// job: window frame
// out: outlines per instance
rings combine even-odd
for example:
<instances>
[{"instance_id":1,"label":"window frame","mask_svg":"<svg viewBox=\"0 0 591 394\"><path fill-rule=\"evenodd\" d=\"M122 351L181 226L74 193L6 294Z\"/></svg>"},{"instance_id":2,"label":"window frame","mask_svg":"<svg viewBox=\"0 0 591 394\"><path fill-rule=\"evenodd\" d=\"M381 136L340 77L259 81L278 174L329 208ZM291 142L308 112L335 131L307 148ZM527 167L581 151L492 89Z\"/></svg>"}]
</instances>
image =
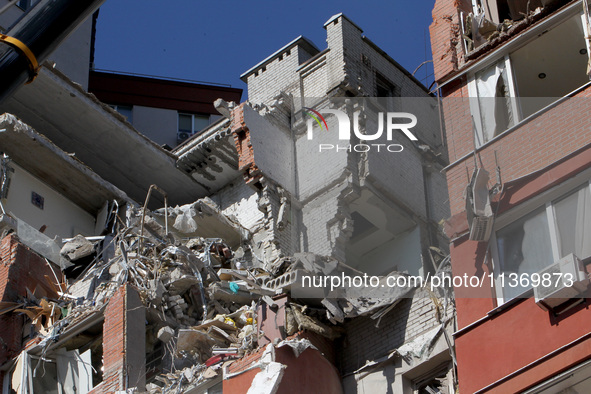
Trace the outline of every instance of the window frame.
<instances>
[{"instance_id":1,"label":"window frame","mask_svg":"<svg viewBox=\"0 0 591 394\"><path fill-rule=\"evenodd\" d=\"M187 139L203 130L208 127L212 124L211 114L201 113L193 113L183 112L177 111L177 143L183 143L186 139L180 140L178 135L182 132L190 132L187 130L180 130L180 118L182 115L187 116L191 116L191 130ZM203 117L203 118L207 117L208 125L203 128L199 130L195 130L195 117Z\"/></svg>"},{"instance_id":2,"label":"window frame","mask_svg":"<svg viewBox=\"0 0 591 394\"><path fill-rule=\"evenodd\" d=\"M509 210L500 215L496 220L491 237L489 241L493 268L494 284L494 294L496 297L498 307L517 298L524 298L527 293L531 291L532 287L530 287L519 294L511 298L507 297L503 294L503 289L500 285L501 265L497 240L497 232L511 224L520 220L530 213L541 207L545 207L546 216L548 221L548 226L552 252L552 256L554 263L560 259L560 255L557 224L555 218L553 205L577 190L587 187L591 194L591 167L581 172L548 190ZM582 259L582 256L576 256Z\"/></svg>"},{"instance_id":3,"label":"window frame","mask_svg":"<svg viewBox=\"0 0 591 394\"><path fill-rule=\"evenodd\" d=\"M513 127L523 121L521 109L517 94L517 89L510 58L510 53L507 53L503 56L499 57L477 70L469 74L468 90L469 98L470 110L473 120L475 136L475 144L477 148L481 147L496 137L485 141L479 99L481 98L478 94L476 74L496 65L503 60L507 79L507 83L509 90L509 97L511 104L512 110L515 115L514 124L510 125L509 128ZM490 97L491 101L497 97Z\"/></svg>"},{"instance_id":4,"label":"window frame","mask_svg":"<svg viewBox=\"0 0 591 394\"><path fill-rule=\"evenodd\" d=\"M124 117L128 123L133 124L133 110L134 106L133 105L115 104L107 104L118 113ZM129 110L130 112L130 116L126 116L121 110Z\"/></svg>"},{"instance_id":5,"label":"window frame","mask_svg":"<svg viewBox=\"0 0 591 394\"><path fill-rule=\"evenodd\" d=\"M582 9L582 1L577 1L557 14L537 24L527 31L515 37L506 44L489 54L466 69L465 74L468 82L467 87L469 99L469 105L474 127L474 144L476 149L480 148L496 138L496 136L484 142L484 137L477 85L476 74L496 64L504 58L512 109L514 114L514 123L499 135L519 125L528 118L532 117L558 102L563 98L570 96L586 84L582 85L558 98L547 106L542 107L533 113L525 117L522 112L518 87L511 61L511 55L537 39L543 34L566 22L577 15L582 19L583 35L587 49L587 55L591 60L591 39L586 39L590 35L585 13Z\"/></svg>"},{"instance_id":6,"label":"window frame","mask_svg":"<svg viewBox=\"0 0 591 394\"><path fill-rule=\"evenodd\" d=\"M30 9L32 6L32 4L33 0L19 0L15 5L23 11L26 11ZM21 4L25 3L26 5L24 6Z\"/></svg>"}]
</instances>

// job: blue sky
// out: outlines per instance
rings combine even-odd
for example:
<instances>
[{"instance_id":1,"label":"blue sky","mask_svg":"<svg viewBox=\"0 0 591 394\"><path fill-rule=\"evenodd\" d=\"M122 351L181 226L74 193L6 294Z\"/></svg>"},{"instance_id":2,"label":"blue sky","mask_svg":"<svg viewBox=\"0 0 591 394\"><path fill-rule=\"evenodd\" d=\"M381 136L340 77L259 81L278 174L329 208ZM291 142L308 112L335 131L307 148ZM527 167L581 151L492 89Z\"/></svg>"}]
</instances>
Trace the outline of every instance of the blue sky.
<instances>
[{"instance_id":1,"label":"blue sky","mask_svg":"<svg viewBox=\"0 0 591 394\"><path fill-rule=\"evenodd\" d=\"M242 97L246 99L246 85L238 78L241 74L301 34L312 40L322 51L326 46L326 36L323 24L333 15L342 12L363 29L365 35L411 72L426 59L431 59L428 28L432 20L431 11L435 0L403 1L399 0L289 1L254 0L250 1L223 0L217 1L179 0L160 1L152 0L107 0L101 8L98 21L95 51L95 68L200 81L222 83L245 89ZM430 64L417 72L416 76L420 81L433 72Z\"/></svg>"}]
</instances>

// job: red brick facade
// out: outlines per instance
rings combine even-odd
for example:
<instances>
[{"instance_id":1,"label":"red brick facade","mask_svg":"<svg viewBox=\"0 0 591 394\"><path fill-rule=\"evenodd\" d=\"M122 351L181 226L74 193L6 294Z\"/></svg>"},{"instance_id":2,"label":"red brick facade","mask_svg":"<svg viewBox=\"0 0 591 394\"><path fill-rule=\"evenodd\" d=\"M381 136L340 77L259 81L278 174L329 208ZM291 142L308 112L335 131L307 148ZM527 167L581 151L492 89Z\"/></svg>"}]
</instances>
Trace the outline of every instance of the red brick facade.
<instances>
[{"instance_id":1,"label":"red brick facade","mask_svg":"<svg viewBox=\"0 0 591 394\"><path fill-rule=\"evenodd\" d=\"M20 298L27 297L27 288L40 298L52 292L44 276L54 279L54 273L61 279L61 270L55 266L51 269L48 262L21 243L15 234L11 234L0 240L0 302L18 302ZM7 313L0 316L0 366L18 355L21 351L26 340L24 331L25 325L25 316L15 313ZM3 374L0 374L0 386L2 388Z\"/></svg>"},{"instance_id":2,"label":"red brick facade","mask_svg":"<svg viewBox=\"0 0 591 394\"><path fill-rule=\"evenodd\" d=\"M244 120L244 102L232 111L231 124L231 130L233 134L235 144L238 154L239 162L238 169L243 172L243 176L247 184L252 184L260 179L260 171L257 166L254 159L254 152L252 144L250 140L250 132Z\"/></svg>"},{"instance_id":3,"label":"red brick facade","mask_svg":"<svg viewBox=\"0 0 591 394\"><path fill-rule=\"evenodd\" d=\"M585 85L569 97L559 100L507 130L480 147L475 146L474 130L468 92L469 74L460 75L466 68L463 51L457 32L460 12L466 12L467 2L460 0L437 0L433 12L434 21L430 29L436 80L441 86L444 120L450 164L446 169L451 216L446 225L446 232L452 240L450 246L453 275L485 278L481 287L455 287L457 315L459 331L455 335L459 385L460 392L497 393L519 392L546 381L561 372L578 365L591 357L590 347L591 339L590 325L589 290L584 295L586 302L557 317L541 309L531 297L502 304L497 301L494 284L489 279L495 264L491 250L497 246L486 242L469 241L467 233L465 191L475 166L486 169L490 174L489 191L496 182L495 169L499 167L504 188L502 194L494 197L493 210L498 217L509 209L524 203L591 167L591 120L588 115L591 87ZM470 61L474 68L471 73L479 70L478 57Z\"/></svg>"},{"instance_id":4,"label":"red brick facade","mask_svg":"<svg viewBox=\"0 0 591 394\"><path fill-rule=\"evenodd\" d=\"M136 290L128 284L120 287L109 301L104 313L105 317L103 328L103 381L90 392L94 394L109 393L125 389L126 376L135 368L135 375L143 370L143 366L135 365L131 366L127 365L129 349L126 336L131 313L143 312L142 308L136 308L140 301ZM59 267L54 266L52 271L47 261L21 243L14 233L3 238L0 242L0 302L16 302L27 296L27 288L39 297L46 296L52 292L44 277L54 278L54 273L63 281ZM17 357L23 349L26 341L23 331L27 320L22 314L14 313L7 313L0 316L0 366ZM132 326L144 327L144 320L133 317ZM136 312L129 312L127 303L131 297ZM145 348L130 350L141 355ZM144 338L145 332L140 332L133 335ZM2 387L4 373L0 373L0 387Z\"/></svg>"}]
</instances>

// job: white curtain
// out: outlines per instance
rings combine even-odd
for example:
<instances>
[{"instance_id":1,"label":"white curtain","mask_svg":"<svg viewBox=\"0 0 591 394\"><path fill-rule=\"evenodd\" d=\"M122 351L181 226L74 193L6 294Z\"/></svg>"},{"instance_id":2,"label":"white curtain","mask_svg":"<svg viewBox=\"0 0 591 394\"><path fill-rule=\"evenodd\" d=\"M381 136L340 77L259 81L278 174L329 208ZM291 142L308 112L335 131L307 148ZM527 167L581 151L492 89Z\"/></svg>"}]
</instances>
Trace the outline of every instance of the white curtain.
<instances>
[{"instance_id":1,"label":"white curtain","mask_svg":"<svg viewBox=\"0 0 591 394\"><path fill-rule=\"evenodd\" d=\"M509 95L508 81L507 74L505 67L505 61L503 58L494 65L483 70L475 75L476 85L481 122L482 138L482 143L485 143L504 131L513 124L513 117Z\"/></svg>"},{"instance_id":2,"label":"white curtain","mask_svg":"<svg viewBox=\"0 0 591 394\"><path fill-rule=\"evenodd\" d=\"M555 210L556 222L558 229L561 258L573 252L580 260L591 256L591 192L587 183L586 185L570 195L554 204Z\"/></svg>"},{"instance_id":3,"label":"white curtain","mask_svg":"<svg viewBox=\"0 0 591 394\"><path fill-rule=\"evenodd\" d=\"M582 16L583 20L583 27L585 34L585 39L587 47L588 61L587 71L587 75L591 78L591 55L590 51L591 47L591 10L589 6L589 0L583 0L583 5L584 11Z\"/></svg>"},{"instance_id":4,"label":"white curtain","mask_svg":"<svg viewBox=\"0 0 591 394\"><path fill-rule=\"evenodd\" d=\"M499 255L501 262L501 270L506 276L507 281L509 274L514 273L519 275L525 273L530 274L538 272L553 263L550 235L545 207L541 207L520 219L508 225L497 232L497 242ZM528 289L528 287L520 287L504 286L503 291L506 299L510 299L519 295Z\"/></svg>"}]
</instances>

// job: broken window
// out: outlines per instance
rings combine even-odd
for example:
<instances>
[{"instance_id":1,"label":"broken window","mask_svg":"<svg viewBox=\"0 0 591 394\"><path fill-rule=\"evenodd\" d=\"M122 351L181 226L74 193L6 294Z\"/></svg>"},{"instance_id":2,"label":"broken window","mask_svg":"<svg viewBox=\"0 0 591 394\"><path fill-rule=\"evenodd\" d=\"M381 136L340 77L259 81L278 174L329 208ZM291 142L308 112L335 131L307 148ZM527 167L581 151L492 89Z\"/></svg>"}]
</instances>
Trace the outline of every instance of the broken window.
<instances>
[{"instance_id":1,"label":"broken window","mask_svg":"<svg viewBox=\"0 0 591 394\"><path fill-rule=\"evenodd\" d=\"M380 74L376 72L376 97L400 97L400 92L398 87L387 79L387 78Z\"/></svg>"},{"instance_id":2,"label":"broken window","mask_svg":"<svg viewBox=\"0 0 591 394\"><path fill-rule=\"evenodd\" d=\"M451 367L449 363L445 363L429 372L425 375L414 379L414 394L450 394L454 393L452 372L451 371Z\"/></svg>"},{"instance_id":3,"label":"broken window","mask_svg":"<svg viewBox=\"0 0 591 394\"><path fill-rule=\"evenodd\" d=\"M506 20L517 21L522 19L531 12L542 6L544 2L540 0L473 0L473 6L474 14L483 13L487 16L487 18L496 23L501 23Z\"/></svg>"},{"instance_id":4,"label":"broken window","mask_svg":"<svg viewBox=\"0 0 591 394\"><path fill-rule=\"evenodd\" d=\"M91 349L81 353L77 350L67 351L64 347L60 349L47 356L35 356L23 351L19 357L8 382L5 386L4 393L15 393L19 394L36 393L61 394L85 394L93 389L93 371Z\"/></svg>"},{"instance_id":5,"label":"broken window","mask_svg":"<svg viewBox=\"0 0 591 394\"><path fill-rule=\"evenodd\" d=\"M509 276L513 274L512 278L521 278L541 271L563 258L573 253L579 259L583 260L591 257L591 244L586 240L591 239L591 186L588 181L575 189L536 207L516 220L502 226L496 232L496 250L493 248L493 258L499 263L497 275L502 273L505 277L505 282L499 282L500 297L505 301L516 297L532 287L530 281L513 281L508 285Z\"/></svg>"},{"instance_id":6,"label":"broken window","mask_svg":"<svg viewBox=\"0 0 591 394\"><path fill-rule=\"evenodd\" d=\"M503 56L492 64L474 73L469 86L470 96L478 99L471 101L471 110L474 122L476 146L480 146L514 125L590 81L587 74L588 54L588 46L585 39L586 19L580 11L560 23L550 26L533 40Z\"/></svg>"},{"instance_id":7,"label":"broken window","mask_svg":"<svg viewBox=\"0 0 591 394\"><path fill-rule=\"evenodd\" d=\"M478 98L477 108L473 111L478 117L478 121L476 124L476 137L477 145L481 145L489 141L514 124L514 100L510 100L513 95L508 78L508 58L503 59L483 70L476 73L475 76L476 94Z\"/></svg>"}]
</instances>

